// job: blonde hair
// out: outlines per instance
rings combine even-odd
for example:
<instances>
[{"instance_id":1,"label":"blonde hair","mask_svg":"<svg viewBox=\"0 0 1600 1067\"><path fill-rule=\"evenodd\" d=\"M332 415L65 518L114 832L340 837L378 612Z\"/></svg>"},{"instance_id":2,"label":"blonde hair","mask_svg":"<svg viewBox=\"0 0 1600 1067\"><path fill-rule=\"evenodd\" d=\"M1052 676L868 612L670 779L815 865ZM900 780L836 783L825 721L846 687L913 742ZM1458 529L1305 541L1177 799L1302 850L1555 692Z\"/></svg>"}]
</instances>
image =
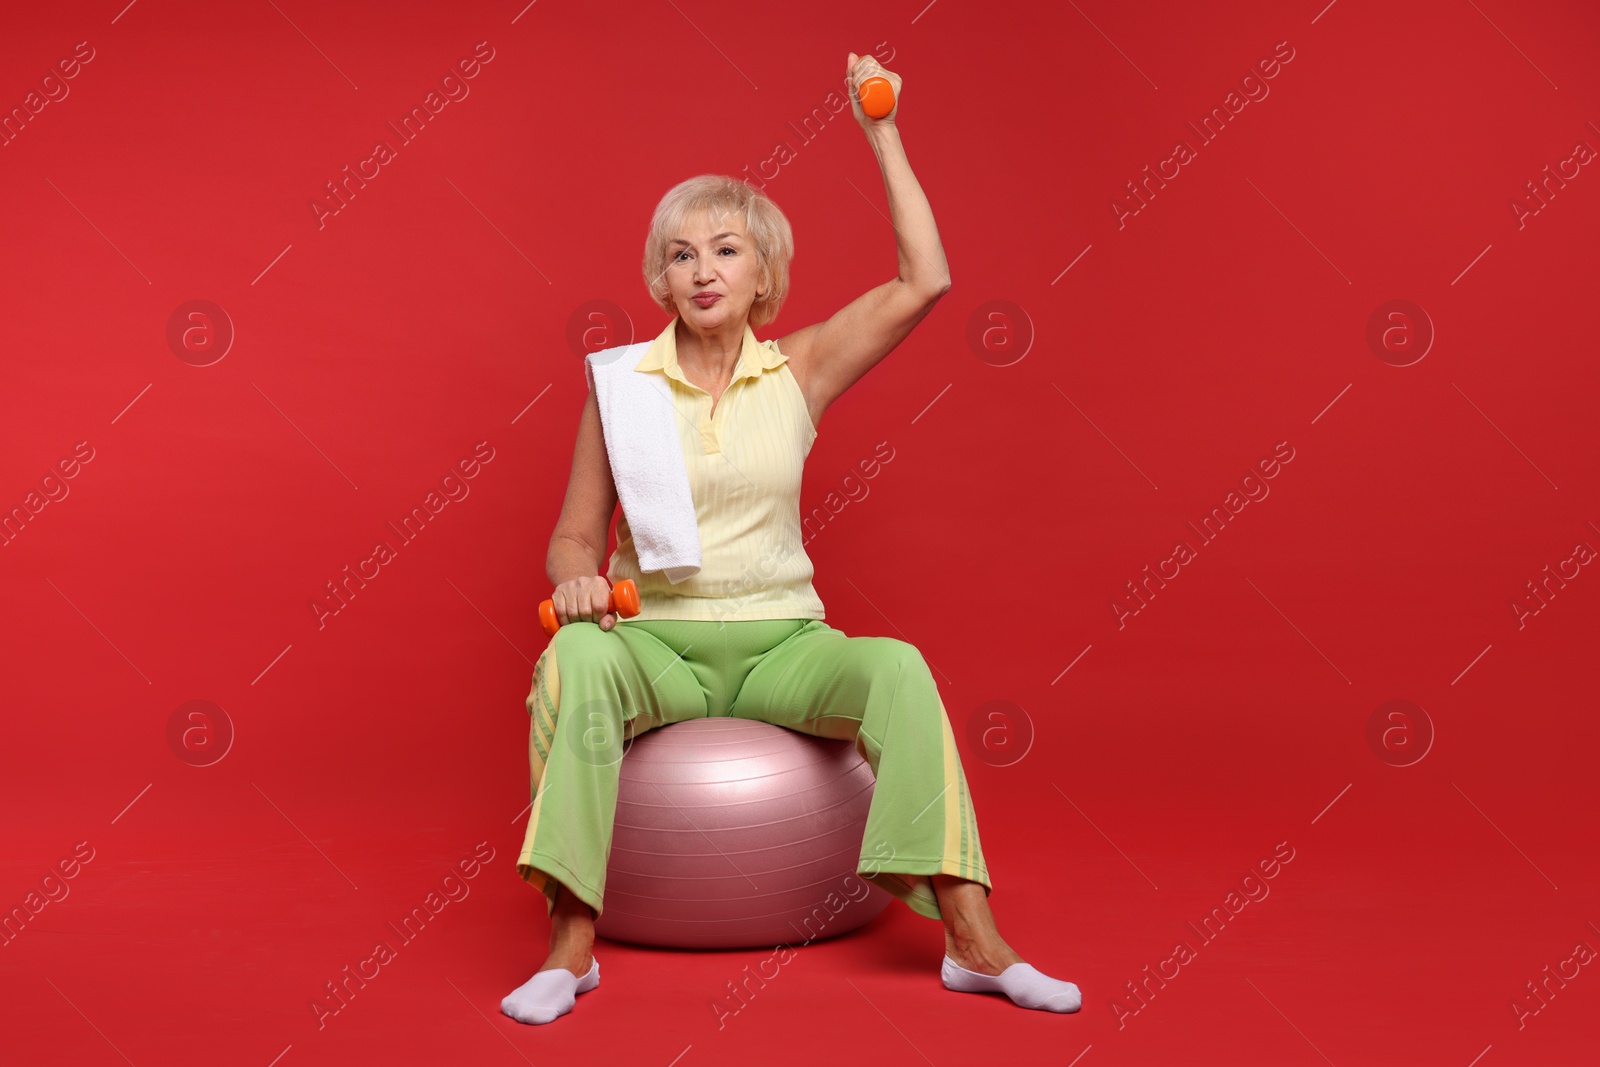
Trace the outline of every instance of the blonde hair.
<instances>
[{"instance_id":1,"label":"blonde hair","mask_svg":"<svg viewBox=\"0 0 1600 1067\"><path fill-rule=\"evenodd\" d=\"M788 293L790 266L794 253L791 225L774 202L747 182L722 175L704 174L685 180L668 191L655 208L645 243L642 274L652 298L669 314L676 311L664 274L669 265L668 246L693 216L705 212L717 219L731 214L741 216L748 238L753 242L758 268L757 296L749 312L749 325L757 328L774 320Z\"/></svg>"}]
</instances>

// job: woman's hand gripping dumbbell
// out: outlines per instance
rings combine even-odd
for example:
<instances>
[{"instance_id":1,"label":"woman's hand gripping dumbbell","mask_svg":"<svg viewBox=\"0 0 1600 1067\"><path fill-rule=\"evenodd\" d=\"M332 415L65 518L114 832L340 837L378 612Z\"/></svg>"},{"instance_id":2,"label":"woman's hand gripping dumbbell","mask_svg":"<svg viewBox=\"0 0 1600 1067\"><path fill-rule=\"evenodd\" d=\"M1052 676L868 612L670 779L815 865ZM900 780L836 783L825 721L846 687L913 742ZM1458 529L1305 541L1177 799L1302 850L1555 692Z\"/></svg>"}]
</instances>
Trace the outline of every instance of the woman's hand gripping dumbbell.
<instances>
[{"instance_id":1,"label":"woman's hand gripping dumbbell","mask_svg":"<svg viewBox=\"0 0 1600 1067\"><path fill-rule=\"evenodd\" d=\"M553 636L563 624L575 621L594 621L607 631L614 627L618 617L633 617L640 612L640 601L637 586L631 579L623 579L612 588L604 577L597 575L574 578L558 585L551 599L544 600L539 607L540 622L546 633Z\"/></svg>"}]
</instances>

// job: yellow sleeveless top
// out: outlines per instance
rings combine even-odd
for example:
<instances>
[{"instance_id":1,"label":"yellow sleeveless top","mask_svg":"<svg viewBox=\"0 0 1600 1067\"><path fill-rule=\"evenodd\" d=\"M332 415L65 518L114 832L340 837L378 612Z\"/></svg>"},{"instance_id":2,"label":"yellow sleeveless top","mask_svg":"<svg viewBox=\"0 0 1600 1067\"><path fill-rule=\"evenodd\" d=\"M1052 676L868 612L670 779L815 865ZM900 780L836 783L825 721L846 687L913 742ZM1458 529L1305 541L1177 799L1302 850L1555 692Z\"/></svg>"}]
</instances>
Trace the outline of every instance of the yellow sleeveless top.
<instances>
[{"instance_id":1,"label":"yellow sleeveless top","mask_svg":"<svg viewBox=\"0 0 1600 1067\"><path fill-rule=\"evenodd\" d=\"M801 390L775 340L758 342L747 324L734 376L712 411L712 395L686 379L677 360L675 316L637 364L634 372L663 374L668 378L702 546L702 570L676 585L659 572L642 575L625 512L618 524L618 543L610 558L606 576L613 583L632 578L641 593L640 620L667 619L725 621L826 618L823 604L812 586L813 566L804 550L799 501L803 464L817 435Z\"/></svg>"}]
</instances>

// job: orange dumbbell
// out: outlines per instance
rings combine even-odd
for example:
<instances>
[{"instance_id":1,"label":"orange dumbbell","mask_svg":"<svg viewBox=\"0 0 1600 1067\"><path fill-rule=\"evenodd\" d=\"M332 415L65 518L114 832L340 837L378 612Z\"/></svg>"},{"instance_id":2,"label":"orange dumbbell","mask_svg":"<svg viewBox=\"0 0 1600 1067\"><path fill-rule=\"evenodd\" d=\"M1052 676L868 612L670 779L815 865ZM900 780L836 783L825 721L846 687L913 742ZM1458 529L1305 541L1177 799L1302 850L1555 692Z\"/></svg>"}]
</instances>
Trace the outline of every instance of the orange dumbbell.
<instances>
[{"instance_id":1,"label":"orange dumbbell","mask_svg":"<svg viewBox=\"0 0 1600 1067\"><path fill-rule=\"evenodd\" d=\"M640 612L640 598L636 584L630 579L624 579L616 584L609 593L607 608L607 613L615 613L623 617L634 617ZM539 616L542 627L548 635L554 636L561 625L555 613L553 600L547 598L539 605Z\"/></svg>"},{"instance_id":2,"label":"orange dumbbell","mask_svg":"<svg viewBox=\"0 0 1600 1067\"><path fill-rule=\"evenodd\" d=\"M869 118L880 119L888 115L896 105L895 95L891 84L887 79L875 76L864 80L859 88L858 95L863 111Z\"/></svg>"}]
</instances>

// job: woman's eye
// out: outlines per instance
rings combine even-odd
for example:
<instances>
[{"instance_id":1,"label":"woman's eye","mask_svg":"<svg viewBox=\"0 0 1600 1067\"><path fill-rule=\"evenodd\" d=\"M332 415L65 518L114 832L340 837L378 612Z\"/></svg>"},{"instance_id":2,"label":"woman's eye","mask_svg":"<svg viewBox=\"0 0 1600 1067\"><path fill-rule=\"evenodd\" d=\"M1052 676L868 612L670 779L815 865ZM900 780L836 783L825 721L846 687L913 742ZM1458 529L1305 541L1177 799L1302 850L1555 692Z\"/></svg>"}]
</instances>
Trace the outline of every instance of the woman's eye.
<instances>
[{"instance_id":1,"label":"woman's eye","mask_svg":"<svg viewBox=\"0 0 1600 1067\"><path fill-rule=\"evenodd\" d=\"M681 261L690 254L689 250L683 250L673 257L674 262ZM718 249L719 252L729 252L734 254L738 254L738 250L728 246L723 246Z\"/></svg>"}]
</instances>

